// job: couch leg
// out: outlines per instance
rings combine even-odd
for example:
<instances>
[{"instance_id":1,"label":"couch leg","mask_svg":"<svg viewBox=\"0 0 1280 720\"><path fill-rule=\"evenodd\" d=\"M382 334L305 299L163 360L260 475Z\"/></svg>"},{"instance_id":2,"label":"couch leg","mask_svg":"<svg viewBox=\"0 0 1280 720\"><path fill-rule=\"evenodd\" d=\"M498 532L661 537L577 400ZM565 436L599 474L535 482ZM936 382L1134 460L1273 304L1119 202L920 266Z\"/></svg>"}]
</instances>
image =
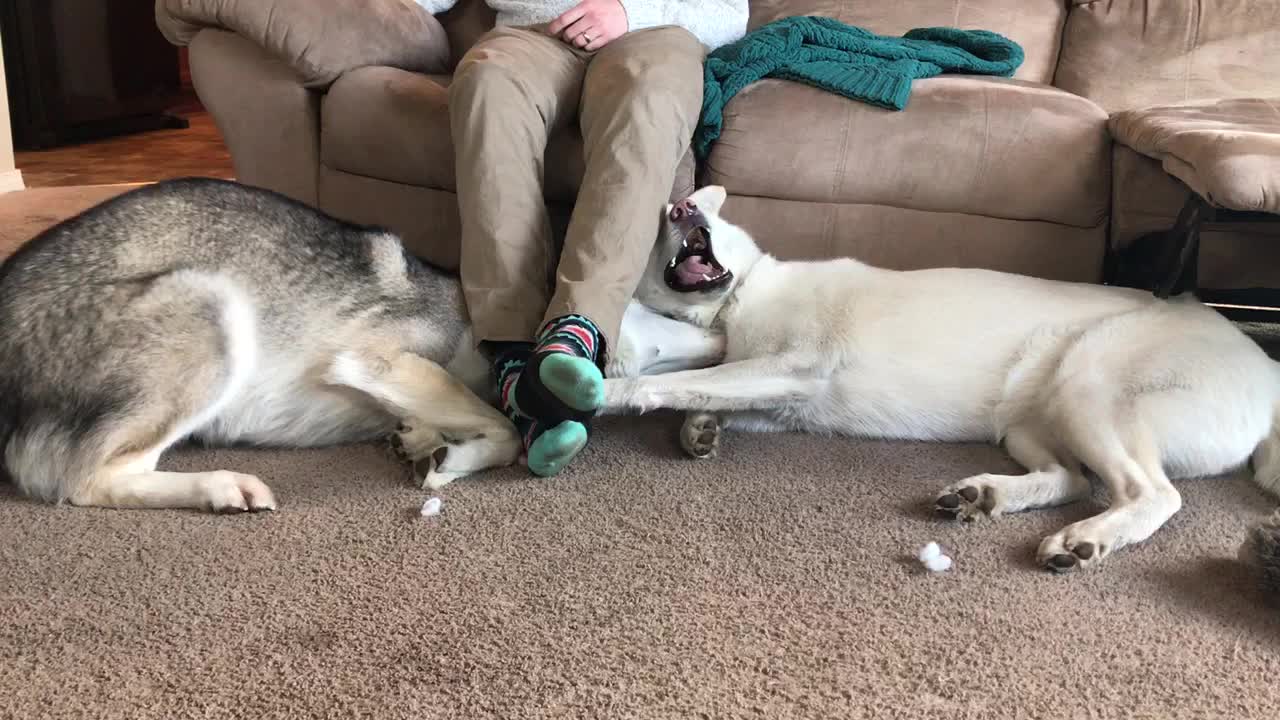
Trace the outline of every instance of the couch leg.
<instances>
[{"instance_id":1,"label":"couch leg","mask_svg":"<svg viewBox=\"0 0 1280 720\"><path fill-rule=\"evenodd\" d=\"M1196 289L1197 281L1198 255L1201 225L1212 213L1212 208L1198 193L1191 193L1180 211L1174 226L1165 235L1165 241L1156 265L1158 281L1153 291L1158 298L1166 298Z\"/></svg>"}]
</instances>

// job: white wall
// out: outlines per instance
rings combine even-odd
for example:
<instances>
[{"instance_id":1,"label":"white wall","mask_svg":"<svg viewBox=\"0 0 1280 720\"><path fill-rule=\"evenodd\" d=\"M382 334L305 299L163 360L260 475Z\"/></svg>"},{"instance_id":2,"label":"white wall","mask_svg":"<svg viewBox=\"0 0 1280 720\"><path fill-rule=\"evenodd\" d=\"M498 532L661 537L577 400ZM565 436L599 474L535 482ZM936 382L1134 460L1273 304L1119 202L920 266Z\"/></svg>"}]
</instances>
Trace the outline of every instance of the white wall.
<instances>
[{"instance_id":1,"label":"white wall","mask_svg":"<svg viewBox=\"0 0 1280 720\"><path fill-rule=\"evenodd\" d=\"M24 185L20 171L16 169L12 139L2 46L0 48L0 193L23 189Z\"/></svg>"}]
</instances>

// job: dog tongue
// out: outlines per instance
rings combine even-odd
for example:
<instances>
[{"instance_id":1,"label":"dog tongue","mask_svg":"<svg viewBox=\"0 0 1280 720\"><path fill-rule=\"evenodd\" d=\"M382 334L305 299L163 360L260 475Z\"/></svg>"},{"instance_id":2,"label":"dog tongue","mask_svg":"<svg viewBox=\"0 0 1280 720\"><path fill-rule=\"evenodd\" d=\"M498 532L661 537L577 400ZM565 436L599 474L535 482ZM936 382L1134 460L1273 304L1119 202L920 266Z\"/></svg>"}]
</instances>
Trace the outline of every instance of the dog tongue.
<instances>
[{"instance_id":1,"label":"dog tongue","mask_svg":"<svg viewBox=\"0 0 1280 720\"><path fill-rule=\"evenodd\" d=\"M690 285L703 281L704 275L710 277L716 271L711 264L703 262L702 255L693 255L682 261L674 270L682 283Z\"/></svg>"}]
</instances>

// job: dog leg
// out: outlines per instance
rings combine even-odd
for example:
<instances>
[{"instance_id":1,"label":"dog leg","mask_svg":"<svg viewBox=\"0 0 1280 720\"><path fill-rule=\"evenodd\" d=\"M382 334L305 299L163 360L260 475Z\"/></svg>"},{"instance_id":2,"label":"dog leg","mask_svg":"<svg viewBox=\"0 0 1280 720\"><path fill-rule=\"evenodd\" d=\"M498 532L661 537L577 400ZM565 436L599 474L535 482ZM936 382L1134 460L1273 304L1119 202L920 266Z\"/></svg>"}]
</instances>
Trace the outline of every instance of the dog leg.
<instances>
[{"instance_id":1,"label":"dog leg","mask_svg":"<svg viewBox=\"0 0 1280 720\"><path fill-rule=\"evenodd\" d=\"M258 477L227 471L218 471L195 473L182 473L154 471L113 476L98 479L68 499L75 506L118 508L179 508L210 511L218 513L255 512L276 510L277 505L271 490Z\"/></svg>"},{"instance_id":2,"label":"dog leg","mask_svg":"<svg viewBox=\"0 0 1280 720\"><path fill-rule=\"evenodd\" d=\"M74 506L139 509L146 508L175 508L210 511L219 513L254 512L276 510L277 504L271 490L258 477L223 470L207 472L185 473L155 471L157 462L167 445L161 445L146 452L119 457L100 468L90 482L84 484L67 499Z\"/></svg>"},{"instance_id":3,"label":"dog leg","mask_svg":"<svg viewBox=\"0 0 1280 720\"><path fill-rule=\"evenodd\" d=\"M720 418L712 413L694 412L687 415L680 433L680 441L682 447L688 455L694 458L706 460L714 459L718 453L721 433L721 425Z\"/></svg>"},{"instance_id":4,"label":"dog leg","mask_svg":"<svg viewBox=\"0 0 1280 720\"><path fill-rule=\"evenodd\" d=\"M270 489L255 477L222 470L196 473L156 472L159 459L169 447L213 423L244 389L258 363L256 317L252 302L229 278L213 273L183 270L136 283L138 293L97 331L110 337L102 342L95 362L82 368L67 391L98 412L89 417L50 417L46 422L29 424L4 447L5 463L25 490L45 499L80 506L127 508L177 508L222 511L273 510L277 505Z\"/></svg>"},{"instance_id":5,"label":"dog leg","mask_svg":"<svg viewBox=\"0 0 1280 720\"><path fill-rule=\"evenodd\" d=\"M687 454L697 459L713 459L717 456L723 434L728 430L740 430L748 432L782 432L789 429L764 412L738 412L721 415L705 412L690 412L686 416L681 432L680 439L681 445Z\"/></svg>"},{"instance_id":6,"label":"dog leg","mask_svg":"<svg viewBox=\"0 0 1280 720\"><path fill-rule=\"evenodd\" d=\"M776 409L805 403L817 394L826 381L776 358L756 358L700 369L622 379L605 379L606 407L613 412L637 411L641 413L658 409L721 412Z\"/></svg>"},{"instance_id":7,"label":"dog leg","mask_svg":"<svg viewBox=\"0 0 1280 720\"><path fill-rule=\"evenodd\" d=\"M481 399L440 365L415 354L403 352L389 359L351 352L337 355L326 379L364 392L401 420L391 443L404 459L415 464L424 487L439 488L458 478L483 470L512 464L519 457L522 441L513 424L498 410Z\"/></svg>"},{"instance_id":8,"label":"dog leg","mask_svg":"<svg viewBox=\"0 0 1280 720\"><path fill-rule=\"evenodd\" d=\"M1067 468L1031 431L1015 427L1006 434L1006 448L1013 459L1031 472L1021 475L979 474L954 483L941 490L935 502L937 513L969 521L984 517L994 518L1006 513L1057 506L1078 501L1089 496L1092 488L1077 463Z\"/></svg>"},{"instance_id":9,"label":"dog leg","mask_svg":"<svg viewBox=\"0 0 1280 720\"><path fill-rule=\"evenodd\" d=\"M1158 447L1141 428L1133 427L1125 435L1111 424L1082 418L1071 427L1073 431L1067 438L1069 447L1075 451L1083 464L1093 468L1106 485L1111 497L1111 507L1098 515L1068 526L1059 532L1044 538L1037 553L1038 561L1048 569L1063 572L1094 566L1117 549L1147 539L1168 521L1181 507L1181 496L1166 475L1160 463Z\"/></svg>"},{"instance_id":10,"label":"dog leg","mask_svg":"<svg viewBox=\"0 0 1280 720\"><path fill-rule=\"evenodd\" d=\"M612 353L605 375L612 378L631 377L710 367L722 361L725 353L725 338L723 334L663 316L632 300L624 315L617 351Z\"/></svg>"}]
</instances>

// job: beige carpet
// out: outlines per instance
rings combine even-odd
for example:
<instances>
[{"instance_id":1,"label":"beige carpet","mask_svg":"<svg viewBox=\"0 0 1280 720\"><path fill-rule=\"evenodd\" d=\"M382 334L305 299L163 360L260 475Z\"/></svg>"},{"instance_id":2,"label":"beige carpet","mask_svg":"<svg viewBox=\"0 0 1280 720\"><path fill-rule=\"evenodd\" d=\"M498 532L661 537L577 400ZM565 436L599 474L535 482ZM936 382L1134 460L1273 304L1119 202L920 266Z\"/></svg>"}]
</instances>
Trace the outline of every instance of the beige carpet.
<instances>
[{"instance_id":1,"label":"beige carpet","mask_svg":"<svg viewBox=\"0 0 1280 720\"><path fill-rule=\"evenodd\" d=\"M229 468L258 474L273 485L282 507L274 515L221 517L182 512L84 510L36 505L0 485L0 718L781 718L1274 718L1280 705L1280 610L1262 605L1249 574L1232 559L1247 522L1264 517L1273 505L1241 477L1184 483L1185 509L1150 542L1115 555L1101 570L1071 577L1050 577L1031 563L1038 538L1099 508L1097 503L966 526L935 521L925 510L939 485L970 474L1014 468L993 448L824 440L797 435L731 436L720 460L701 465L678 456L675 418L660 416L605 421L585 454L557 480L533 480L514 468L446 488L442 516L424 521L417 512L424 498L383 448L361 447L312 452L184 449L163 463L170 470ZM943 542L957 562L947 575L925 575L909 556L929 539Z\"/></svg>"}]
</instances>

